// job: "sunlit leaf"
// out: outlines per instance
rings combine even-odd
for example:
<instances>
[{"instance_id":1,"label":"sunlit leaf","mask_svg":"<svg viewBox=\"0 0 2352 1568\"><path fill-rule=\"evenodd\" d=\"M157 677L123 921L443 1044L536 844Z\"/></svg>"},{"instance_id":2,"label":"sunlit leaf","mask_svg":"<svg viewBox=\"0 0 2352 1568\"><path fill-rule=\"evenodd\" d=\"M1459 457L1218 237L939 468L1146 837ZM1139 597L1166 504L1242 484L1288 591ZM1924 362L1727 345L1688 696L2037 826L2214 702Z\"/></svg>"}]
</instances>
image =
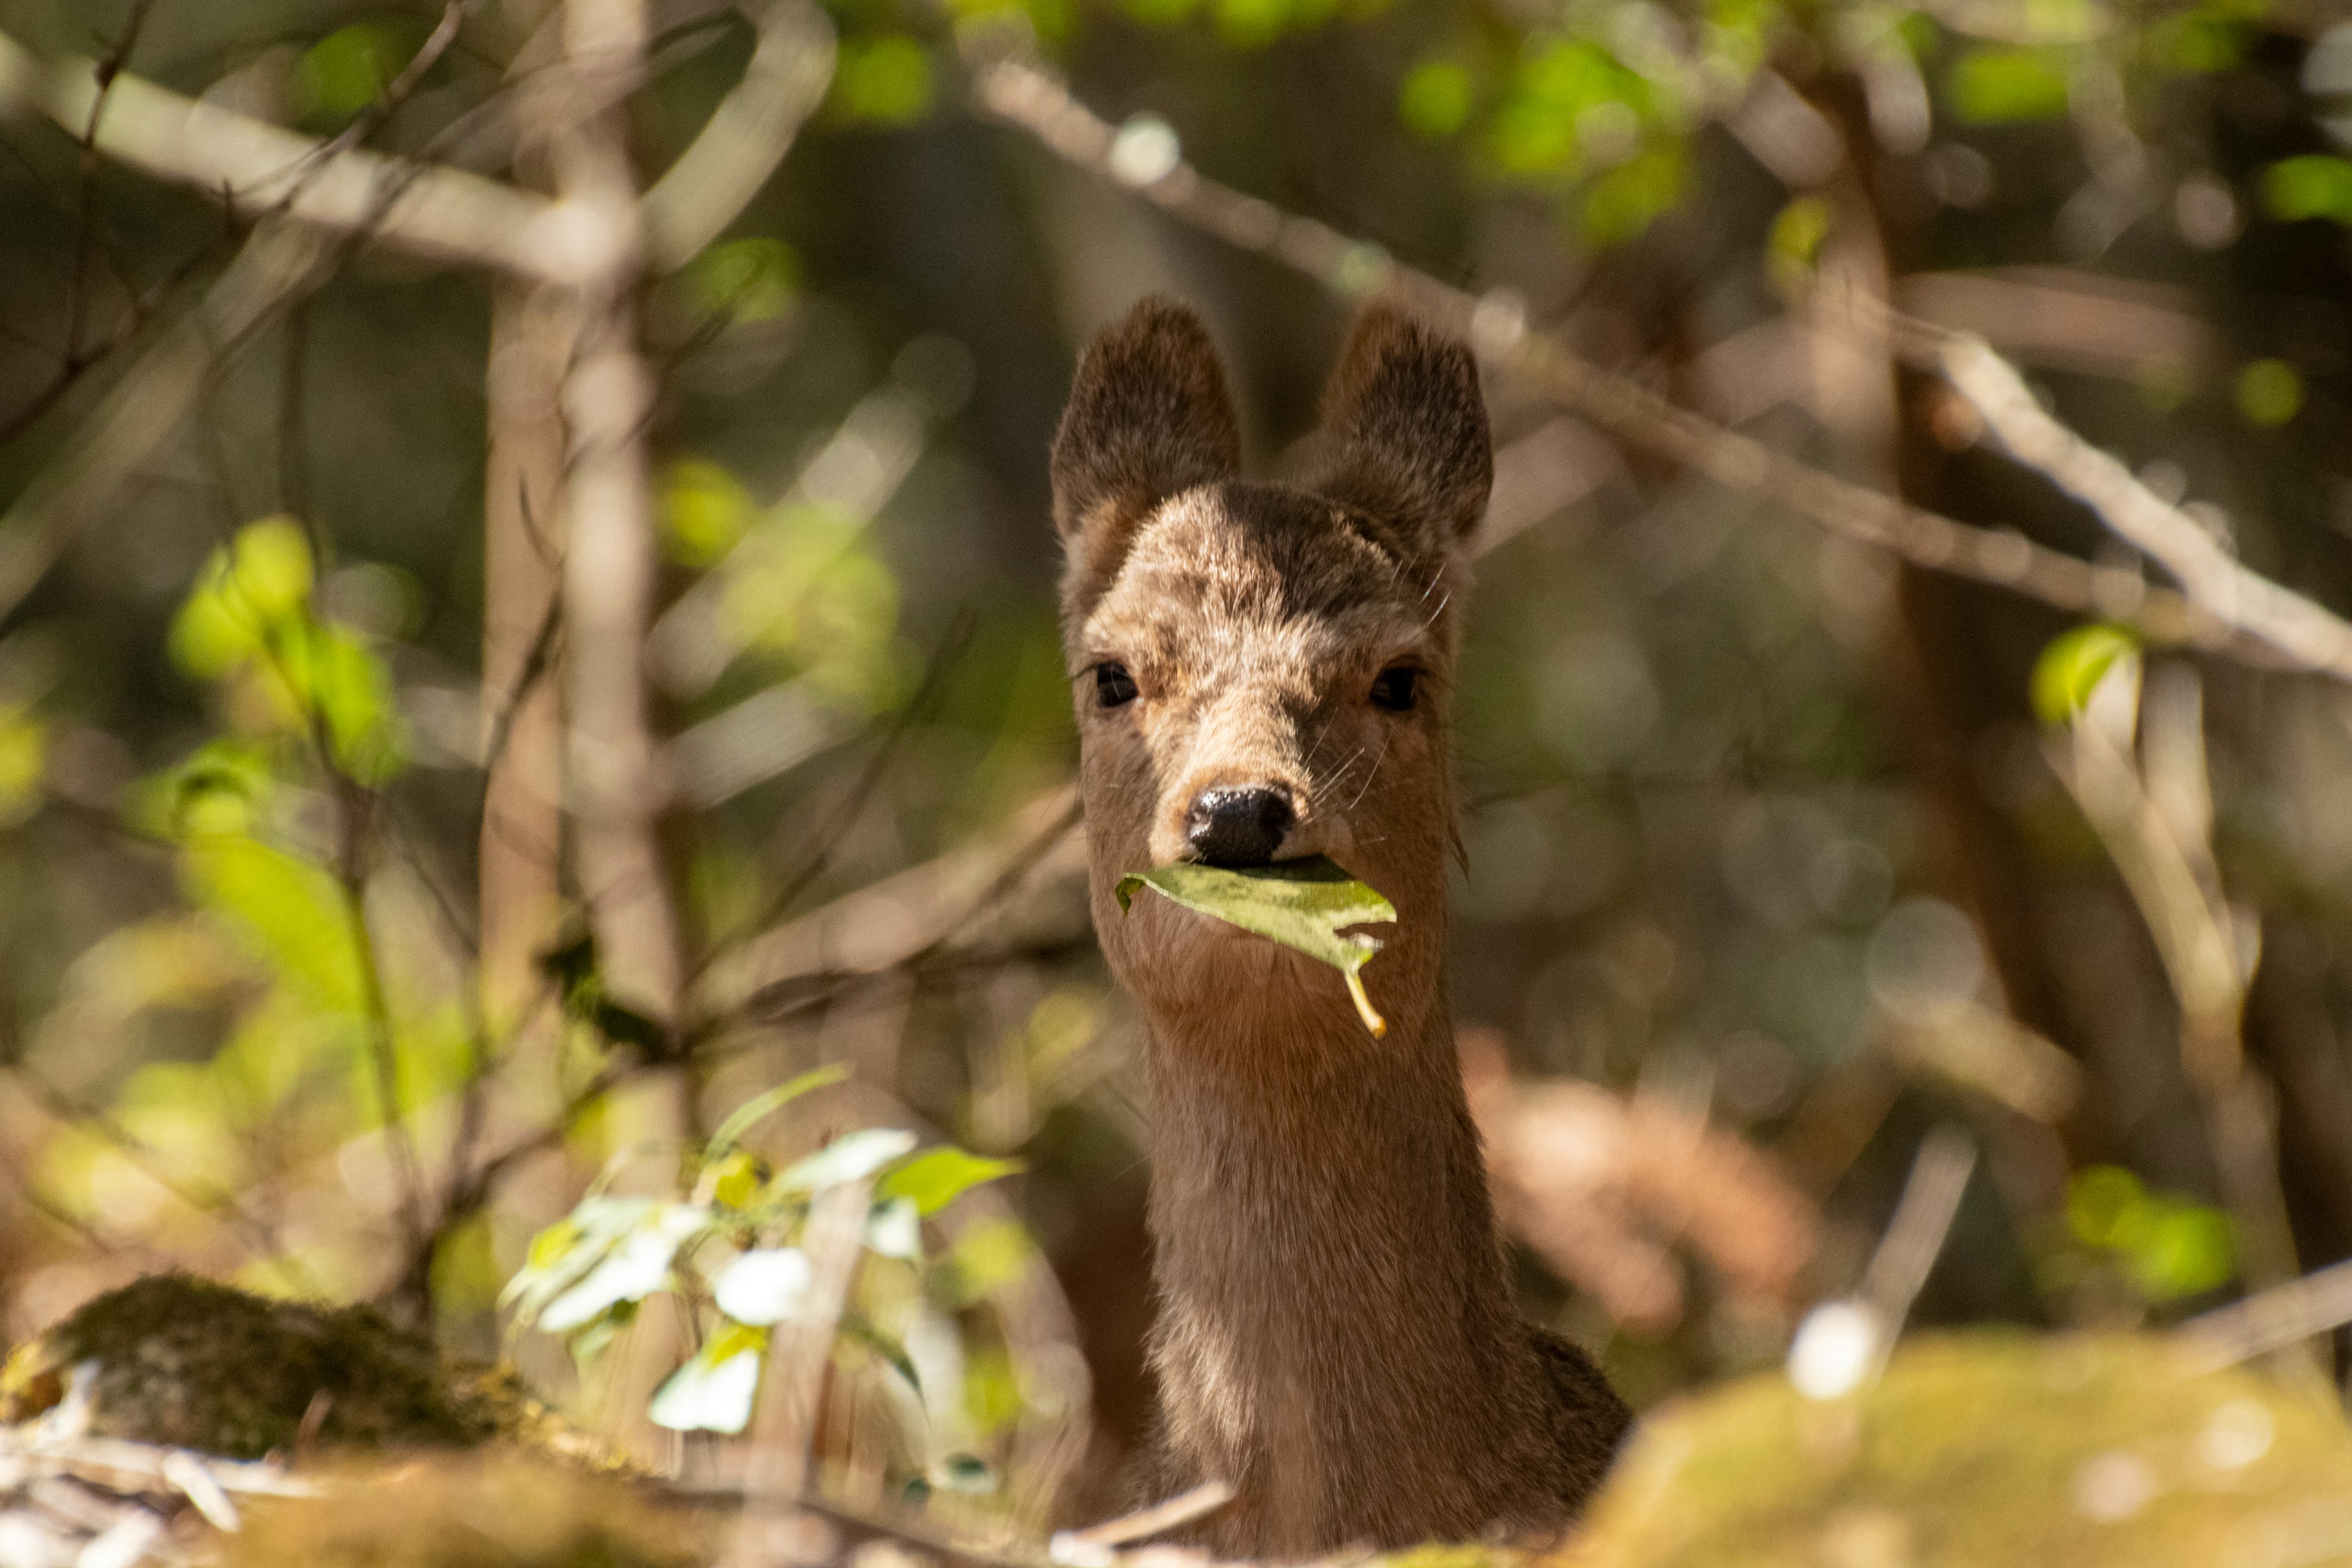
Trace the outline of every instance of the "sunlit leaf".
<instances>
[{"instance_id":1,"label":"sunlit leaf","mask_svg":"<svg viewBox=\"0 0 2352 1568\"><path fill-rule=\"evenodd\" d=\"M721 1311L740 1322L765 1328L798 1312L813 1282L813 1272L806 1256L796 1248L776 1247L746 1251L730 1261L713 1283L714 1297Z\"/></svg>"},{"instance_id":2,"label":"sunlit leaf","mask_svg":"<svg viewBox=\"0 0 2352 1568\"><path fill-rule=\"evenodd\" d=\"M2352 160L2332 155L2314 153L2290 158L2272 165L2263 174L2263 188L2266 208L2274 216L2288 222L2324 217L2352 227Z\"/></svg>"},{"instance_id":3,"label":"sunlit leaf","mask_svg":"<svg viewBox=\"0 0 2352 1568\"><path fill-rule=\"evenodd\" d=\"M2100 622L2077 627L2051 641L2035 663L2030 684L2032 704L2043 723L2065 725L2080 713L2097 686L2119 658L2137 655L2138 640L2126 628Z\"/></svg>"},{"instance_id":4,"label":"sunlit leaf","mask_svg":"<svg viewBox=\"0 0 2352 1568\"><path fill-rule=\"evenodd\" d=\"M724 241L709 247L688 265L686 281L699 310L740 322L771 321L782 316L791 306L799 284L799 262L790 247L778 238L756 236Z\"/></svg>"},{"instance_id":5,"label":"sunlit leaf","mask_svg":"<svg viewBox=\"0 0 2352 1568\"><path fill-rule=\"evenodd\" d=\"M1406 77L1399 91L1399 112L1405 124L1419 135L1433 140L1454 135L1465 125L1474 103L1475 85L1469 68L1454 60L1433 59L1416 66Z\"/></svg>"},{"instance_id":6,"label":"sunlit leaf","mask_svg":"<svg viewBox=\"0 0 2352 1568\"><path fill-rule=\"evenodd\" d=\"M877 1197L911 1199L923 1218L936 1215L972 1187L1024 1170L1022 1162L984 1158L950 1145L929 1150L893 1170L876 1185Z\"/></svg>"},{"instance_id":7,"label":"sunlit leaf","mask_svg":"<svg viewBox=\"0 0 2352 1568\"><path fill-rule=\"evenodd\" d=\"M1963 121L1979 124L2017 123L2059 118L2068 112L2069 76L2064 54L2045 47L1980 48L1962 55L1954 64L1948 82L1953 112Z\"/></svg>"},{"instance_id":8,"label":"sunlit leaf","mask_svg":"<svg viewBox=\"0 0 2352 1568\"><path fill-rule=\"evenodd\" d=\"M918 1141L913 1133L895 1129L867 1129L847 1133L782 1172L770 1185L780 1194L803 1194L867 1178L912 1150Z\"/></svg>"},{"instance_id":9,"label":"sunlit leaf","mask_svg":"<svg viewBox=\"0 0 2352 1568\"><path fill-rule=\"evenodd\" d=\"M1348 928L1370 923L1393 922L1398 916L1390 901L1327 858L1317 857L1260 868L1225 868L1192 863L1173 864L1123 877L1115 889L1123 911L1129 908L1135 889L1148 886L1182 907L1219 919L1292 948L1339 970L1366 1027L1376 1037L1385 1033L1385 1022L1371 1009L1359 973L1383 943Z\"/></svg>"},{"instance_id":10,"label":"sunlit leaf","mask_svg":"<svg viewBox=\"0 0 2352 1568\"><path fill-rule=\"evenodd\" d=\"M2244 366L2234 387L2239 412L2251 425L2273 426L2287 423L2301 408L2305 398L2302 376L2291 363L2280 359L2260 359Z\"/></svg>"},{"instance_id":11,"label":"sunlit leaf","mask_svg":"<svg viewBox=\"0 0 2352 1568\"><path fill-rule=\"evenodd\" d=\"M0 712L0 826L13 826L27 818L40 805L49 750L49 728L37 714L20 710Z\"/></svg>"},{"instance_id":12,"label":"sunlit leaf","mask_svg":"<svg viewBox=\"0 0 2352 1568\"><path fill-rule=\"evenodd\" d=\"M786 1083L756 1095L731 1112L715 1131L704 1153L706 1163L726 1156L749 1129L769 1114L811 1091L845 1080L849 1075L846 1066L832 1063L797 1076Z\"/></svg>"},{"instance_id":13,"label":"sunlit leaf","mask_svg":"<svg viewBox=\"0 0 2352 1568\"><path fill-rule=\"evenodd\" d=\"M545 1332L560 1334L583 1326L615 1303L638 1300L665 1286L677 1247L709 1222L709 1211L691 1205L660 1206L646 1224L625 1237L581 1281L555 1300L539 1315L537 1326Z\"/></svg>"},{"instance_id":14,"label":"sunlit leaf","mask_svg":"<svg viewBox=\"0 0 2352 1568\"><path fill-rule=\"evenodd\" d=\"M755 510L751 495L733 476L719 465L700 459L686 459L671 464L665 478L662 517L666 552L672 560L690 567L709 567L725 555L751 527Z\"/></svg>"},{"instance_id":15,"label":"sunlit leaf","mask_svg":"<svg viewBox=\"0 0 2352 1568\"><path fill-rule=\"evenodd\" d=\"M661 1386L648 1406L648 1416L656 1425L675 1431L706 1430L725 1434L739 1434L749 1421L767 1342L765 1331L739 1324L727 1324Z\"/></svg>"},{"instance_id":16,"label":"sunlit leaf","mask_svg":"<svg viewBox=\"0 0 2352 1568\"><path fill-rule=\"evenodd\" d=\"M932 97L931 62L921 44L908 36L890 35L861 42L845 42L841 48L835 89L843 110L853 118L886 125L907 125L921 119L929 110Z\"/></svg>"},{"instance_id":17,"label":"sunlit leaf","mask_svg":"<svg viewBox=\"0 0 2352 1568\"><path fill-rule=\"evenodd\" d=\"M271 516L243 527L228 545L213 552L173 623L168 642L173 658L187 673L204 679L217 679L262 653L272 630L306 611L314 571L307 538L293 519Z\"/></svg>"},{"instance_id":18,"label":"sunlit leaf","mask_svg":"<svg viewBox=\"0 0 2352 1568\"><path fill-rule=\"evenodd\" d=\"M876 1205L868 1217L864 1237L866 1247L879 1256L919 1264L922 1261L919 1211L912 1199L898 1198Z\"/></svg>"},{"instance_id":19,"label":"sunlit leaf","mask_svg":"<svg viewBox=\"0 0 2352 1568\"><path fill-rule=\"evenodd\" d=\"M356 24L333 31L303 53L295 78L307 112L332 120L349 120L376 100L402 67L400 44L385 28L367 24Z\"/></svg>"}]
</instances>

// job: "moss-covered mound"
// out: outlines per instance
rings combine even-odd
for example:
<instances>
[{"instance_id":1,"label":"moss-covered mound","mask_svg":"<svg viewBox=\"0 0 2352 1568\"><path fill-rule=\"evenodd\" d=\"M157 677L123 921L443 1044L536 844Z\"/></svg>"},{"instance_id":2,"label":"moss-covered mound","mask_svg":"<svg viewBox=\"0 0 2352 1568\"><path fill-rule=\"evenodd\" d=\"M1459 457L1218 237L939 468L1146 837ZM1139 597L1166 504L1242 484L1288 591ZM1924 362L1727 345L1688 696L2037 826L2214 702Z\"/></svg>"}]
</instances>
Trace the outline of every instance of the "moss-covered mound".
<instances>
[{"instance_id":1,"label":"moss-covered mound","mask_svg":"<svg viewBox=\"0 0 2352 1568\"><path fill-rule=\"evenodd\" d=\"M1993 1331L1907 1341L1876 1384L1843 1401L1808 1402L1776 1373L1670 1406L1652 1416L1590 1515L1588 1531L1568 1557L1581 1568L1980 1568L1989 1564L2065 1564L2067 1568L2242 1568L2352 1563L2352 1442L2336 1410L2244 1371L2198 1372L2181 1344L2150 1336L2050 1337Z\"/></svg>"},{"instance_id":2,"label":"moss-covered mound","mask_svg":"<svg viewBox=\"0 0 2352 1568\"><path fill-rule=\"evenodd\" d=\"M420 1456L391 1465L379 1463L323 1478L324 1495L312 1500L257 1500L249 1504L243 1531L222 1541L221 1568L681 1568L711 1561L706 1527L646 1501L635 1485L612 1478L596 1478L503 1451L479 1456Z\"/></svg>"},{"instance_id":3,"label":"moss-covered mound","mask_svg":"<svg viewBox=\"0 0 2352 1568\"><path fill-rule=\"evenodd\" d=\"M58 1403L79 1366L95 1363L89 1431L101 1435L247 1458L293 1447L299 1434L319 1447L467 1447L502 1436L537 1442L547 1418L507 1377L448 1363L427 1339L395 1327L369 1307L336 1308L263 1298L186 1274L152 1276L97 1298L12 1355L0 1377L0 1422L26 1420Z\"/></svg>"}]
</instances>

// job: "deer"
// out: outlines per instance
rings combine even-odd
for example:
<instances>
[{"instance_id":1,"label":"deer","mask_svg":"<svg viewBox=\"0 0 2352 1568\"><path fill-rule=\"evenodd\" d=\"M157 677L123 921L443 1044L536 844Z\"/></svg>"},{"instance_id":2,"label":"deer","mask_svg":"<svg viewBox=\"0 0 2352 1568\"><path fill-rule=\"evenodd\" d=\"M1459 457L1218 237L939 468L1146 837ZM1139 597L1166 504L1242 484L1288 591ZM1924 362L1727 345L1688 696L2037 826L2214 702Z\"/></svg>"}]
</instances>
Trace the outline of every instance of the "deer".
<instances>
[{"instance_id":1,"label":"deer","mask_svg":"<svg viewBox=\"0 0 2352 1568\"><path fill-rule=\"evenodd\" d=\"M1192 1542L1227 1557L1300 1557L1349 1546L1557 1534L1605 1473L1632 1415L1589 1353L1519 1317L1463 1085L1446 982L1447 862L1460 854L1449 732L1471 537L1486 509L1494 462L1475 360L1393 300L1374 301L1356 319L1327 387L1308 481L1297 487L1241 478L1240 433L1218 355L1202 321L1183 305L1154 296L1095 338L1082 354L1049 458L1053 519L1065 552L1060 609L1079 738L1091 911L1109 965L1143 1022L1155 1319L1146 1350L1160 1397L1137 1490L1149 1499L1223 1481L1232 1499L1189 1531ZM1323 855L1389 898L1398 919L1363 977L1388 1026L1377 1038L1357 1021L1330 967L1164 900L1139 897L1124 914L1115 890L1126 874L1185 859L1242 868Z\"/></svg>"}]
</instances>

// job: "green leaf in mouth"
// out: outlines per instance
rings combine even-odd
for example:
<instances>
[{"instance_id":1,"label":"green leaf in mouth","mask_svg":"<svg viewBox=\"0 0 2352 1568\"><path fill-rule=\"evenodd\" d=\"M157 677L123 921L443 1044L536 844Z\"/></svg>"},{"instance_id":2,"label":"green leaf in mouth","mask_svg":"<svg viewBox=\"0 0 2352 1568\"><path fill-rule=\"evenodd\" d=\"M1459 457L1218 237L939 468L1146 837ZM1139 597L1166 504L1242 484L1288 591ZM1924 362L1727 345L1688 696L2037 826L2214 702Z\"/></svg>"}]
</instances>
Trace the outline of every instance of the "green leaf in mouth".
<instances>
[{"instance_id":1,"label":"green leaf in mouth","mask_svg":"<svg viewBox=\"0 0 2352 1568\"><path fill-rule=\"evenodd\" d=\"M1363 1025L1376 1038L1385 1034L1385 1020L1371 1007L1359 972L1383 945L1379 940L1344 928L1369 923L1395 921L1398 914L1390 900L1325 857L1314 857L1255 868L1224 868L1196 863L1177 863L1124 876L1115 889L1123 911L1129 908L1134 889L1147 886L1181 906L1280 942L1339 970Z\"/></svg>"}]
</instances>

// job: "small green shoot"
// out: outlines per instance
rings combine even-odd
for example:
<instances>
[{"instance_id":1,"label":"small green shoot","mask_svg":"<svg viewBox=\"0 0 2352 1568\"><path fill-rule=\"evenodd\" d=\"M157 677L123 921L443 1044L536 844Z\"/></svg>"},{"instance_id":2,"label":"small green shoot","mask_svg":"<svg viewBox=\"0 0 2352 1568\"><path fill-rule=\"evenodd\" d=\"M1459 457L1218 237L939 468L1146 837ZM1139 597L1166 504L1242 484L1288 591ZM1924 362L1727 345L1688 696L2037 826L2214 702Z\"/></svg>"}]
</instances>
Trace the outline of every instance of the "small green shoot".
<instances>
[{"instance_id":1,"label":"small green shoot","mask_svg":"<svg viewBox=\"0 0 2352 1568\"><path fill-rule=\"evenodd\" d=\"M1195 863L1174 864L1125 876L1115 889L1123 912L1129 909L1134 889L1147 885L1181 906L1225 921L1292 948L1339 970L1363 1026L1376 1038L1385 1035L1385 1020L1373 1009L1360 978L1361 968L1383 945L1380 940L1345 928L1397 921L1396 910L1386 898L1326 858L1315 857L1258 868L1223 868Z\"/></svg>"}]
</instances>

